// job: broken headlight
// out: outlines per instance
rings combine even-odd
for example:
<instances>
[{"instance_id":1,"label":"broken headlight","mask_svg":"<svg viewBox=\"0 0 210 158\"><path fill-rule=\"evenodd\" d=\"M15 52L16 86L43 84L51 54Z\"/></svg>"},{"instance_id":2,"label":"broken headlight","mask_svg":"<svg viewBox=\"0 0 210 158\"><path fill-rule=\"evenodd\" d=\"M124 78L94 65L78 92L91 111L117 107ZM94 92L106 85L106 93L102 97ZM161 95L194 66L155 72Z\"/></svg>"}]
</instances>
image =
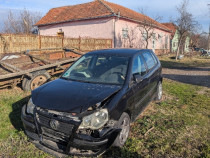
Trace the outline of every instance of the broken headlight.
<instances>
[{"instance_id":1,"label":"broken headlight","mask_svg":"<svg viewBox=\"0 0 210 158\"><path fill-rule=\"evenodd\" d=\"M106 109L102 109L90 115L84 117L80 126L79 129L85 129L89 128L94 130L99 129L105 125L108 121L108 110Z\"/></svg>"},{"instance_id":2,"label":"broken headlight","mask_svg":"<svg viewBox=\"0 0 210 158\"><path fill-rule=\"evenodd\" d=\"M30 98L29 103L28 101L26 112L29 114L33 114L35 106L32 101L32 98Z\"/></svg>"}]
</instances>

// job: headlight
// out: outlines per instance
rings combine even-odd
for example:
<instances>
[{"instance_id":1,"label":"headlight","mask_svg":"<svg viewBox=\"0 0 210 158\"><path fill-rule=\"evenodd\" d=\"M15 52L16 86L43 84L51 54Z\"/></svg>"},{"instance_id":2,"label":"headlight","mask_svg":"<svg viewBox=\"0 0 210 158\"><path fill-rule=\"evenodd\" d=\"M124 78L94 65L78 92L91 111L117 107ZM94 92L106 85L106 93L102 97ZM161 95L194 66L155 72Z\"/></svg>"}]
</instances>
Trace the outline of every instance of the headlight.
<instances>
[{"instance_id":1,"label":"headlight","mask_svg":"<svg viewBox=\"0 0 210 158\"><path fill-rule=\"evenodd\" d=\"M84 117L82 122L79 128L80 129L84 129L88 128L93 129L93 130L98 129L102 127L107 123L108 119L108 113L107 109L101 109L101 110L92 114L88 116L86 116Z\"/></svg>"},{"instance_id":2,"label":"headlight","mask_svg":"<svg viewBox=\"0 0 210 158\"><path fill-rule=\"evenodd\" d=\"M33 113L35 106L32 101L32 98L30 98L29 103L28 101L26 112L29 114L33 114Z\"/></svg>"}]
</instances>

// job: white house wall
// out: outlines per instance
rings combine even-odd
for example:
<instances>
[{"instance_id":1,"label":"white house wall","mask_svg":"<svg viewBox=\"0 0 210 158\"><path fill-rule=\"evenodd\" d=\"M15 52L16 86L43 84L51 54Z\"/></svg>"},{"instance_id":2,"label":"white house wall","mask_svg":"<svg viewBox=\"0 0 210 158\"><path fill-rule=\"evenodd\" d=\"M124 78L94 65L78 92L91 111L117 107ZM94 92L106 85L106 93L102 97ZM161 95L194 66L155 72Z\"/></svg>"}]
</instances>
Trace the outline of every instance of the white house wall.
<instances>
[{"instance_id":1,"label":"white house wall","mask_svg":"<svg viewBox=\"0 0 210 158\"><path fill-rule=\"evenodd\" d=\"M70 37L74 38L83 37L100 38L111 39L113 38L113 23L112 19L108 18L110 19L103 19L91 20L79 21L64 23L52 25L45 26L41 26L39 27L40 33L40 35L55 36L56 36L59 29L62 29L63 32L65 37Z\"/></svg>"},{"instance_id":2,"label":"white house wall","mask_svg":"<svg viewBox=\"0 0 210 158\"><path fill-rule=\"evenodd\" d=\"M117 19L115 24L115 28L116 44L115 42L116 47L128 47L141 48L145 48L145 42L142 37L138 22L137 24L126 20L121 19ZM153 49L153 45L154 47L154 49L165 49L166 44L167 42L167 49L169 49L170 45L170 35L172 35L168 32L163 31L159 29L155 29L154 31L155 35L155 39L150 38L148 48L151 49ZM123 36L123 29L124 31L127 27L128 32L128 36L130 36L131 37L125 38ZM154 45L153 44L153 40L155 41Z\"/></svg>"}]
</instances>

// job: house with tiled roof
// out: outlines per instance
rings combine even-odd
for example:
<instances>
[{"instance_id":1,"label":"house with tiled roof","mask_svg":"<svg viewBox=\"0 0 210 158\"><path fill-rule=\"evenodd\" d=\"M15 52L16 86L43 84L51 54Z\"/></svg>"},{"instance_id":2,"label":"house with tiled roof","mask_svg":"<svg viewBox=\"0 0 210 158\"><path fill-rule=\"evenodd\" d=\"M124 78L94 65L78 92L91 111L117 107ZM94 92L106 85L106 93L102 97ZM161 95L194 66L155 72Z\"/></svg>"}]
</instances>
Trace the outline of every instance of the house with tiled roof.
<instances>
[{"instance_id":1,"label":"house with tiled roof","mask_svg":"<svg viewBox=\"0 0 210 158\"><path fill-rule=\"evenodd\" d=\"M175 24L171 23L161 23L165 26L168 27L169 31L170 29L171 31L170 46L171 52L176 52L178 48L179 37L179 33L177 29L178 28ZM188 36L185 40L184 46L183 47L185 52L189 52L189 49L190 39Z\"/></svg>"},{"instance_id":2,"label":"house with tiled roof","mask_svg":"<svg viewBox=\"0 0 210 158\"><path fill-rule=\"evenodd\" d=\"M169 50L169 44L171 31L164 25L163 25L149 17L127 8L120 5L116 4L103 0L95 0L90 2L81 4L61 7L51 9L41 20L36 23L36 26L38 26L40 35L45 35L56 36L59 31L63 32L65 37L69 37L73 38L84 37L96 38L113 39L113 47L125 47L144 48L145 44L145 39L140 31L139 26L143 25L145 26L150 24L154 27L154 31L153 36L149 41L148 48L158 51L165 50Z\"/></svg>"}]
</instances>

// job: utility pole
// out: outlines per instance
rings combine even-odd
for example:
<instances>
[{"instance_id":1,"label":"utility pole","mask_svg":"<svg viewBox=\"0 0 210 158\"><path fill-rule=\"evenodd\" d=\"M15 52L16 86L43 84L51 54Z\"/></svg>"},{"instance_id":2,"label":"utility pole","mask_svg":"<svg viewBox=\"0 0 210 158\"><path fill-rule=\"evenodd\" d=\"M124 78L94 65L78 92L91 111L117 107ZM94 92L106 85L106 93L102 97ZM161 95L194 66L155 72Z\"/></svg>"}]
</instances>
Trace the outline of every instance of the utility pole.
<instances>
[{"instance_id":1,"label":"utility pole","mask_svg":"<svg viewBox=\"0 0 210 158\"><path fill-rule=\"evenodd\" d=\"M210 25L209 23L209 27L208 40L208 52L210 49Z\"/></svg>"},{"instance_id":2,"label":"utility pole","mask_svg":"<svg viewBox=\"0 0 210 158\"><path fill-rule=\"evenodd\" d=\"M210 24L209 22L209 27L208 40L208 52L210 49ZM209 19L210 17L210 4L206 4L209 6Z\"/></svg>"}]
</instances>

